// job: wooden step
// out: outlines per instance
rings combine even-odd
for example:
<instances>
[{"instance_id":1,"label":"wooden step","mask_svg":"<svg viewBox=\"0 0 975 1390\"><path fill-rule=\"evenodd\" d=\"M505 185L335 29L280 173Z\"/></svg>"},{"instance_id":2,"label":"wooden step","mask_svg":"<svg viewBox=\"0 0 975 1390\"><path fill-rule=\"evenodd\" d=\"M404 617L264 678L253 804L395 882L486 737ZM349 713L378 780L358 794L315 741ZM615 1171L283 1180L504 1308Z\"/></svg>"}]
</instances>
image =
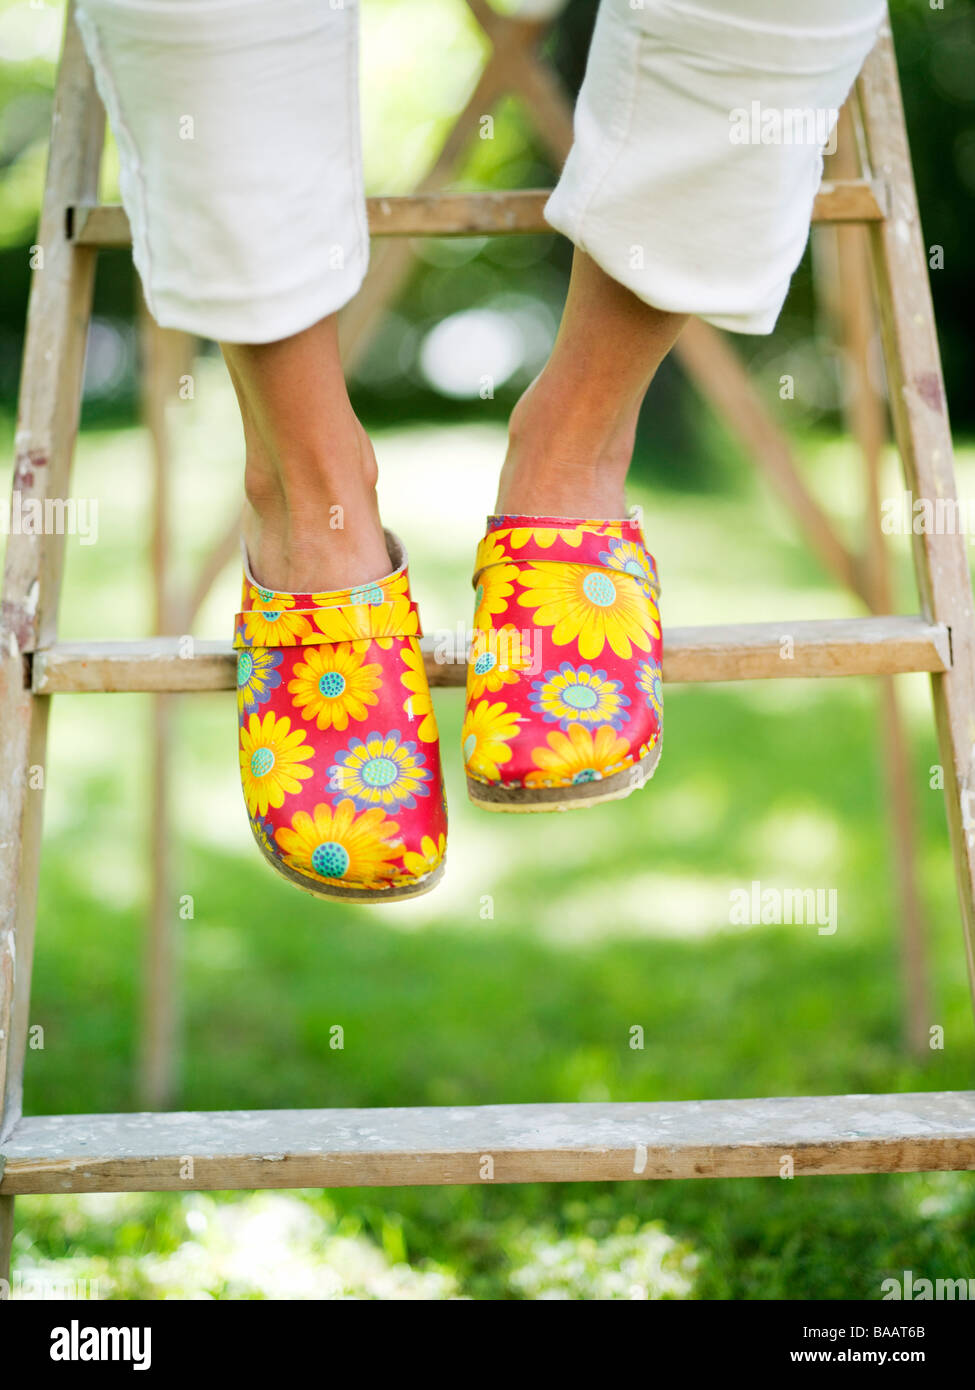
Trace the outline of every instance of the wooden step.
<instances>
[{"instance_id":1,"label":"wooden step","mask_svg":"<svg viewBox=\"0 0 975 1390\"><path fill-rule=\"evenodd\" d=\"M912 615L874 618L677 628L664 628L664 680L670 682L717 682L733 680L891 674L910 672L943 672L951 668L950 645L947 629ZM182 692L231 689L235 687L236 656L229 642L202 641L183 637L123 642L64 642L37 651L32 658L32 688L37 695L70 692ZM431 686L463 686L467 680L462 633L426 636L422 642Z\"/></svg>"},{"instance_id":2,"label":"wooden step","mask_svg":"<svg viewBox=\"0 0 975 1390\"><path fill-rule=\"evenodd\" d=\"M810 1175L975 1169L975 1091L718 1101L596 1104L541 1104L457 1107L56 1116L22 1119L0 1150L4 1162L0 1195L35 1193L428 1185L479 1183L609 1181L678 1178L781 1176L788 1159L796 1176Z\"/></svg>"},{"instance_id":3,"label":"wooden step","mask_svg":"<svg viewBox=\"0 0 975 1390\"><path fill-rule=\"evenodd\" d=\"M502 192L436 193L367 199L368 228L372 236L462 236L551 233L553 229L544 221L543 210L551 189L531 189ZM813 222L877 222L886 219L887 189L882 181L857 179L823 182L814 203ZM122 206L113 204L88 204L67 208L67 233L76 244L105 248L130 246L131 240L128 219Z\"/></svg>"}]
</instances>

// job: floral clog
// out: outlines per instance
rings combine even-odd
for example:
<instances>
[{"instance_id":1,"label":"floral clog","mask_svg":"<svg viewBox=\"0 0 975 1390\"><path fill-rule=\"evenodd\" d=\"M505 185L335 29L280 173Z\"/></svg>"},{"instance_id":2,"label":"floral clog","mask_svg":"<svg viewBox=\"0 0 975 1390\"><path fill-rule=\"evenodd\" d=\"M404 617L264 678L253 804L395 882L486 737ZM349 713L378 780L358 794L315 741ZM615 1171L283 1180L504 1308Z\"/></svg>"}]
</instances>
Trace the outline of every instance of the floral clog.
<instances>
[{"instance_id":1,"label":"floral clog","mask_svg":"<svg viewBox=\"0 0 975 1390\"><path fill-rule=\"evenodd\" d=\"M662 653L657 571L637 522L493 516L478 550L473 581L476 591L473 639L469 659L462 747L470 799L487 810L516 812L571 809L626 796L652 776L660 756L662 732Z\"/></svg>"},{"instance_id":2,"label":"floral clog","mask_svg":"<svg viewBox=\"0 0 975 1390\"><path fill-rule=\"evenodd\" d=\"M235 623L240 772L251 829L264 856L279 873L299 887L321 897L374 903L405 899L430 890L442 874L447 826L437 728L421 652L418 611L410 596L406 557L399 539L386 532L393 573L371 584L339 592L291 594L264 589L252 579L245 559L242 610Z\"/></svg>"}]
</instances>

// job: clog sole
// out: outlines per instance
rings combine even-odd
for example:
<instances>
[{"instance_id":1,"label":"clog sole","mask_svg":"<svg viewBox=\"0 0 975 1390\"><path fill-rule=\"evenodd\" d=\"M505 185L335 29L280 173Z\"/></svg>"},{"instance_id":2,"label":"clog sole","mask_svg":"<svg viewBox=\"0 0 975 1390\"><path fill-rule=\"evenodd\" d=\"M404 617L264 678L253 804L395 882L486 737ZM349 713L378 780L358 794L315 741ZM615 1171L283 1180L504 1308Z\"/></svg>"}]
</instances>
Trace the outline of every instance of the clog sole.
<instances>
[{"instance_id":1,"label":"clog sole","mask_svg":"<svg viewBox=\"0 0 975 1390\"><path fill-rule=\"evenodd\" d=\"M467 776L468 799L485 810L495 812L522 813L561 811L585 809L604 802L625 798L643 786L653 775L660 759L662 739L658 739L652 750L639 762L609 777L568 786L543 788L511 787L477 781Z\"/></svg>"}]
</instances>

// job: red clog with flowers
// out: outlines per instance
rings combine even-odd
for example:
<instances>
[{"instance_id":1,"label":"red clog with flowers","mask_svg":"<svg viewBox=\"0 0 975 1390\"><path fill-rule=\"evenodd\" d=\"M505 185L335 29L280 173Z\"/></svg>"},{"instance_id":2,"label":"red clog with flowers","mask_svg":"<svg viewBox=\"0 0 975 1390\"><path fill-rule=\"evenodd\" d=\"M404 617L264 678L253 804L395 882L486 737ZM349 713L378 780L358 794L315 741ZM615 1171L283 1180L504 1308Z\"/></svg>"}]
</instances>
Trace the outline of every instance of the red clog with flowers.
<instances>
[{"instance_id":1,"label":"red clog with flowers","mask_svg":"<svg viewBox=\"0 0 975 1390\"><path fill-rule=\"evenodd\" d=\"M537 811L576 808L627 795L650 778L660 758L662 732L662 651L657 570L637 522L511 516L490 518L475 561L475 614L462 742L470 799L494 811Z\"/></svg>"},{"instance_id":2,"label":"red clog with flowers","mask_svg":"<svg viewBox=\"0 0 975 1390\"><path fill-rule=\"evenodd\" d=\"M267 861L290 882L320 897L376 903L417 896L433 887L442 874L447 826L437 728L419 643L420 629L417 607L411 600L405 551L396 537L386 533L393 573L373 583L338 592L290 594L264 589L253 580L245 564L242 607L235 624L241 780L252 832Z\"/></svg>"}]
</instances>

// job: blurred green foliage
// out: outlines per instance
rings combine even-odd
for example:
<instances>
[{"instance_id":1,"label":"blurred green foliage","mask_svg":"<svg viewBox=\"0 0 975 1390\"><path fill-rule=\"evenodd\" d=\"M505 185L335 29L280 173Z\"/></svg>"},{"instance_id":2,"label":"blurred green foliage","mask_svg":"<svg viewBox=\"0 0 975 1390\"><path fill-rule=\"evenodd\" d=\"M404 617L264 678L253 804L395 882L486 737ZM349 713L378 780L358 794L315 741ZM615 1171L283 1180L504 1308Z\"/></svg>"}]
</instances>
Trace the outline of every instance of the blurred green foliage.
<instances>
[{"instance_id":1,"label":"blurred green foliage","mask_svg":"<svg viewBox=\"0 0 975 1390\"><path fill-rule=\"evenodd\" d=\"M192 894L196 915L184 925L182 1070L174 1105L204 1108L663 1099L969 1087L975 1049L941 795L928 785L937 756L924 680L905 679L921 837L919 871L929 917L934 1022L945 1028L945 1048L916 1063L901 1047L896 914L875 693L865 681L824 681L667 690L667 753L651 789L627 801L571 817L488 818L468 807L459 770L460 693L437 692L451 808L451 843L444 886L416 904L363 910L322 906L278 883L253 852L235 778L233 699L216 695L179 703L174 828L148 822L148 701L137 695L55 701L32 1022L44 1027L44 1048L28 1053L27 1108L34 1113L135 1108L139 961L152 837L172 837L180 893ZM929 1278L970 1276L975 1194L969 1174L851 1178L220 1195L142 1195L18 1200L17 1271L98 1280L103 1297L878 1298L882 1279L908 1268ZM427 627L469 621L468 560L503 445L503 417L531 362L491 401L450 400L433 389L419 367L423 342L445 315L494 305L550 333L564 292L569 248L555 236L470 244L422 243L411 282L358 375L355 395L381 456L384 513L406 536ZM649 399L633 498L643 504L662 571L668 623L851 614L853 599L831 589L711 417L695 408L691 389L668 367ZM97 315L114 333L91 381L74 491L100 500L102 536L96 548L69 547L63 630L66 637L137 635L149 624L147 440L129 424L134 410L133 281L127 253L100 257ZM945 245L945 269L932 274L956 422L970 424L973 144L972 7L897 0L894 18L927 240ZM365 21L364 133L370 190L405 191L422 173L472 82L484 45L459 0L424 0L423 43L404 0L368 0ZM0 454L8 467L30 244L40 196L59 6L0 3ZM854 452L828 432L836 402L833 362L818 335L807 260L774 337L739 341L770 401L783 358L802 359L815 386L789 416L809 481L853 537L862 523ZM193 572L239 499L239 438L227 381L199 362L197 402L177 408L172 479L178 572ZM835 938L800 928L730 928L728 891L752 880L837 886L843 919ZM545 185L555 177L514 102L499 110L494 141L476 143L463 185ZM571 86L580 79L594 4L572 0L546 47ZM223 635L237 595L227 574L202 615L201 634ZM897 544L897 593L912 607L906 543ZM962 450L962 491L975 488L975 456ZM343 1052L328 1046L334 1022L347 1032ZM634 1023L646 1030L643 1051L628 1046ZM483 893L494 897L494 918L479 915ZM110 154L104 196L115 197Z\"/></svg>"}]
</instances>

